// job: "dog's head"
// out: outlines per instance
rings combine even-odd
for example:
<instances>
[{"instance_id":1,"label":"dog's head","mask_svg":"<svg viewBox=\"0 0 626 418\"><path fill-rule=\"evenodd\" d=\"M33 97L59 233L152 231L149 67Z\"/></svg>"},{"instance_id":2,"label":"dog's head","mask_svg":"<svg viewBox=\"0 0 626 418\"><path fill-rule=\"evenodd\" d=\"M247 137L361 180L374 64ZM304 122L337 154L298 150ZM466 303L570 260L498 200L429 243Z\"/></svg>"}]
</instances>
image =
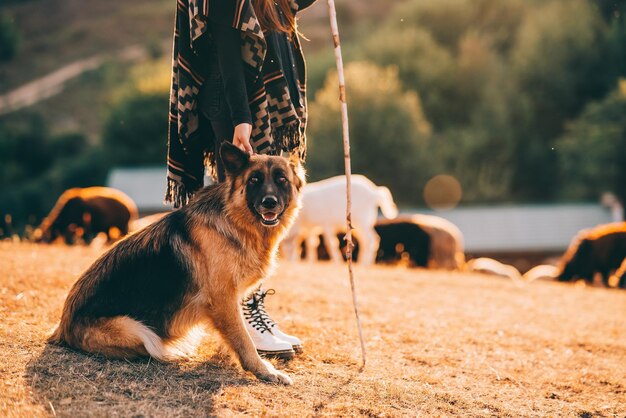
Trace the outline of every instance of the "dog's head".
<instances>
[{"instance_id":1,"label":"dog's head","mask_svg":"<svg viewBox=\"0 0 626 418\"><path fill-rule=\"evenodd\" d=\"M299 193L304 183L304 171L299 161L276 156L256 155L251 156L230 143L224 143L220 149L220 153L228 179L231 185L231 198L247 206L252 216L264 227L274 227L286 221L291 222L299 205Z\"/></svg>"}]
</instances>

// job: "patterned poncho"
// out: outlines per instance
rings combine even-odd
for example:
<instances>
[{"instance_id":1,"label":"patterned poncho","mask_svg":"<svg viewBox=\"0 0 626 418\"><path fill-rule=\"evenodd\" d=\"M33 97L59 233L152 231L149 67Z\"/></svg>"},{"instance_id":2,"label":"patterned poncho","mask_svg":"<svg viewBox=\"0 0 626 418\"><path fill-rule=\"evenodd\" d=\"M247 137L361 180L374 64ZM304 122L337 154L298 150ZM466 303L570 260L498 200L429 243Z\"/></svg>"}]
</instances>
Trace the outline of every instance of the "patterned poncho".
<instances>
[{"instance_id":1,"label":"patterned poncho","mask_svg":"<svg viewBox=\"0 0 626 418\"><path fill-rule=\"evenodd\" d=\"M205 167L214 174L214 135L208 121L202 118L198 103L199 91L206 77L207 59L211 59L202 46L207 44L200 41L208 31L208 17L230 23L241 35L241 58L243 62L248 101L253 121L250 141L255 153L276 154L282 151L295 152L304 160L306 145L305 133L306 118L305 65L297 34L292 37L298 81L299 100L290 100L289 89L284 75L274 51L268 50L264 35L250 0L224 0L212 1L209 9L209 0L177 0L177 6L173 53L173 66L170 99L167 188L165 200L176 208L186 204L191 196L202 186ZM311 4L314 0L290 0L294 12Z\"/></svg>"}]
</instances>

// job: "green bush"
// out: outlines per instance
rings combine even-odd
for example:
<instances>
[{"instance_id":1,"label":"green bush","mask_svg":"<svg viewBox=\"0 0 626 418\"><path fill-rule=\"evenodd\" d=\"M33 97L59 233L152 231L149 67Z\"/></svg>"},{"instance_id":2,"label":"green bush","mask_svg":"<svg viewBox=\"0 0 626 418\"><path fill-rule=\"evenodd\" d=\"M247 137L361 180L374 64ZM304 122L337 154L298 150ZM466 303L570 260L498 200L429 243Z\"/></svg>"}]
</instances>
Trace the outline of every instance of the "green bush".
<instances>
[{"instance_id":1,"label":"green bush","mask_svg":"<svg viewBox=\"0 0 626 418\"><path fill-rule=\"evenodd\" d=\"M350 130L353 172L366 175L376 183L390 187L400 202L413 203L420 200L421 189L428 174L428 158L422 151L427 146L430 127L423 114L417 93L403 90L398 78L397 69L393 67L381 68L369 63L357 62L349 64L346 68L347 97L350 117ZM312 181L344 173L342 133L337 75L333 72L327 78L325 85L316 95L310 106L310 118L307 168Z\"/></svg>"},{"instance_id":2,"label":"green bush","mask_svg":"<svg viewBox=\"0 0 626 418\"><path fill-rule=\"evenodd\" d=\"M105 125L102 140L103 147L113 165L145 165L164 164L166 157L167 146L168 96L164 94L143 94L137 93L124 99L113 108Z\"/></svg>"},{"instance_id":3,"label":"green bush","mask_svg":"<svg viewBox=\"0 0 626 418\"><path fill-rule=\"evenodd\" d=\"M557 141L556 146L559 157L561 176L563 185L562 197L569 199L584 200L597 200L603 192L610 191L617 195L622 202L626 202L626 165L624 161L626 153L626 80L622 80L618 89L602 100L589 104L582 113L580 117L569 125L565 134Z\"/></svg>"},{"instance_id":4,"label":"green bush","mask_svg":"<svg viewBox=\"0 0 626 418\"><path fill-rule=\"evenodd\" d=\"M61 193L70 187L84 187L104 184L106 174L109 167L109 163L103 152L89 144L86 137L77 133L71 133L59 135L51 135L41 117L36 114L25 113L19 116L15 115L0 121L0 180L2 196L0 203L0 217L10 213L16 226L22 226L27 222L35 223L48 213Z\"/></svg>"},{"instance_id":5,"label":"green bush","mask_svg":"<svg viewBox=\"0 0 626 418\"><path fill-rule=\"evenodd\" d=\"M0 14L0 61L9 61L15 56L18 50L20 38L17 26L12 18L5 14Z\"/></svg>"}]
</instances>

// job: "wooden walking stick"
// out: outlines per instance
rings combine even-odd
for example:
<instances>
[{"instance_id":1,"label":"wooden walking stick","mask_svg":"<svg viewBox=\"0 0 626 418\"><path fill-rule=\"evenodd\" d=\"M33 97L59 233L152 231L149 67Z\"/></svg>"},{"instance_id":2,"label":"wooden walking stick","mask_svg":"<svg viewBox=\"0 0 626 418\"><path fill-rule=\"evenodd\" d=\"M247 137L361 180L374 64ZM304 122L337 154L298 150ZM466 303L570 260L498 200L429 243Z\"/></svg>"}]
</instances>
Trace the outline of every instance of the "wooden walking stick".
<instances>
[{"instance_id":1,"label":"wooden walking stick","mask_svg":"<svg viewBox=\"0 0 626 418\"><path fill-rule=\"evenodd\" d=\"M362 354L362 359L361 370L364 369L366 362L366 353L358 306L357 296L352 266L352 253L354 246L352 238L351 207L351 166L348 115L346 96L345 81L342 56L338 28L335 4L334 0L328 0L330 22L334 46L334 50L339 82L339 99L341 103L342 129L344 152L344 158L346 181L346 197L347 199L346 210L347 232L344 239L346 240L346 252L351 289L354 309L360 341Z\"/></svg>"}]
</instances>

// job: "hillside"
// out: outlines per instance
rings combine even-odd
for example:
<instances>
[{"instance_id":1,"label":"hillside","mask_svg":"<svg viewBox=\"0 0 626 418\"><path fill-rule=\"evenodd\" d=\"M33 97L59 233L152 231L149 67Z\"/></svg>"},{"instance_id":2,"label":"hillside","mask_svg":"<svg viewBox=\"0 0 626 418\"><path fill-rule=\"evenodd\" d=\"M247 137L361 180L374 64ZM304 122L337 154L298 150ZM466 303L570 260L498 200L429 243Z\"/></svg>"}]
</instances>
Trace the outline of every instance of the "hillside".
<instances>
[{"instance_id":1,"label":"hillside","mask_svg":"<svg viewBox=\"0 0 626 418\"><path fill-rule=\"evenodd\" d=\"M16 87L34 78L42 76L70 62L100 54L111 54L127 46L136 44L147 45L170 37L173 24L173 8L175 3L168 0L138 0L131 2L123 0L90 0L88 8L81 0L27 0L4 7L5 11L14 17L20 32L21 44L17 57L8 63L0 64L0 94Z\"/></svg>"},{"instance_id":2,"label":"hillside","mask_svg":"<svg viewBox=\"0 0 626 418\"><path fill-rule=\"evenodd\" d=\"M0 64L0 94L35 78L40 77L70 62L100 54L112 54L130 45L140 45L156 48L163 42L171 40L174 21L175 2L171 0L138 0L131 2L123 0L94 0L89 2L89 7L84 7L84 2L77 0L25 0L5 6L1 10L14 18L20 33L21 44L17 57L12 61ZM320 1L302 15L300 29L310 41L308 50L314 51L330 43L326 2ZM361 1L350 0L339 2L338 8L344 24L343 28L347 37L357 23L366 23L370 18L384 16L389 8L373 0ZM163 53L170 54L169 48Z\"/></svg>"},{"instance_id":3,"label":"hillside","mask_svg":"<svg viewBox=\"0 0 626 418\"><path fill-rule=\"evenodd\" d=\"M11 61L0 64L0 95L13 91L17 88L54 72L67 65L89 59L99 59L105 63L65 83L60 94L54 94L16 113L29 111L41 114L55 132L76 131L86 133L96 141L110 109L116 102L122 90L128 89L134 67L143 67L151 55L157 57L159 72L169 71L175 2L168 0L139 0L135 2L94 0L86 7L76 0L36 0L27 0L3 6L3 11L14 18L20 33L20 47L17 56ZM301 15L300 29L306 38L303 42L308 53L325 50L323 66L330 65L331 47L326 2L320 1ZM338 4L342 27L342 35L347 39L375 16L383 16L390 10L373 0L361 2L350 0ZM127 62L119 54L130 47L144 49L146 57ZM314 57L312 66L320 65Z\"/></svg>"},{"instance_id":4,"label":"hillside","mask_svg":"<svg viewBox=\"0 0 626 418\"><path fill-rule=\"evenodd\" d=\"M209 338L195 358L168 366L150 361L112 361L44 344L58 318L66 294L78 274L96 258L100 252L89 248L0 243L0 355L0 415L7 417L46 416L328 416L613 417L626 415L626 292L542 282L519 287L508 281L480 275L383 267L356 270L368 357L366 371L358 373L359 349L345 268L326 264L282 264L268 286L276 289L276 295L268 299L269 310L286 330L305 339L305 353L282 367L295 379L294 387L263 385L221 356L214 338Z\"/></svg>"}]
</instances>

